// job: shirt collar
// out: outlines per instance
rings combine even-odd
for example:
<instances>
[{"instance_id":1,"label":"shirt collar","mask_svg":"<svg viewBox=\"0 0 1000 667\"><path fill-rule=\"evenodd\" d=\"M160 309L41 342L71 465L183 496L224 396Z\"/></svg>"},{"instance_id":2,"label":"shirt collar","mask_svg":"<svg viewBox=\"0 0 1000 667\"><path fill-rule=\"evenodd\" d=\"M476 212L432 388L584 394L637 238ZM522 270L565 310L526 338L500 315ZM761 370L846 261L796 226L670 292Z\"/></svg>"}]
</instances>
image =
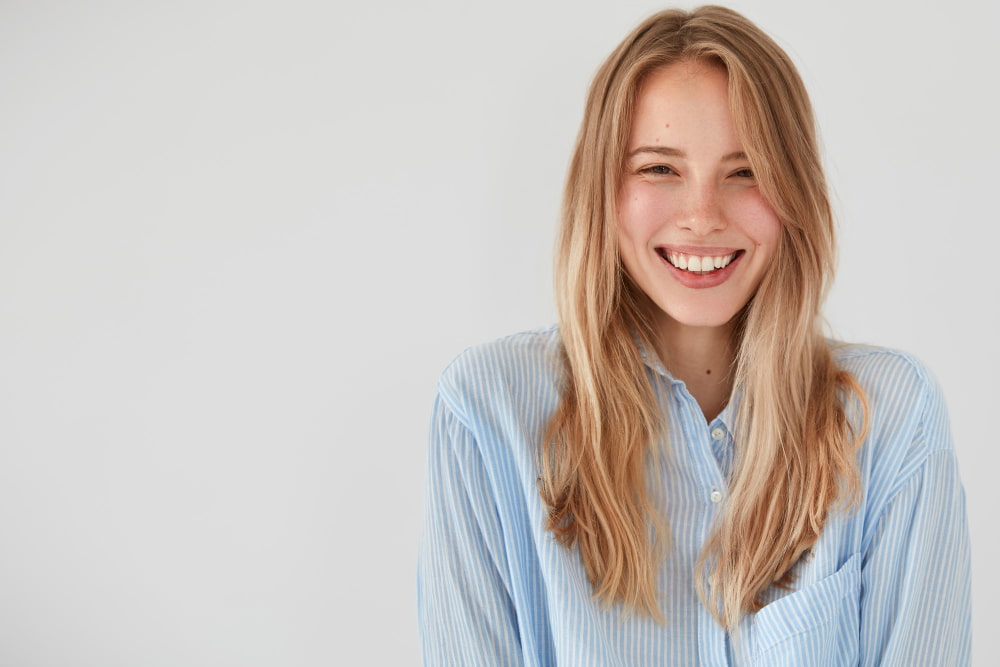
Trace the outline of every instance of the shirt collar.
<instances>
[{"instance_id":1,"label":"shirt collar","mask_svg":"<svg viewBox=\"0 0 1000 667\"><path fill-rule=\"evenodd\" d=\"M662 363L658 355L638 333L633 332L633 339L639 351L641 358L646 366L658 374L669 380L675 387L684 384L682 381L672 376Z\"/></svg>"},{"instance_id":2,"label":"shirt collar","mask_svg":"<svg viewBox=\"0 0 1000 667\"><path fill-rule=\"evenodd\" d=\"M633 338L644 364L655 373L669 380L675 391L683 387L686 392L686 386L683 381L673 376L664 366L655 350L634 331ZM727 403L716 419L721 421L730 434L734 433L736 415L742 398L742 388L735 387Z\"/></svg>"},{"instance_id":3,"label":"shirt collar","mask_svg":"<svg viewBox=\"0 0 1000 667\"><path fill-rule=\"evenodd\" d=\"M743 391L741 387L735 387L728 402L716 419L721 421L731 436L735 434L735 423L742 397Z\"/></svg>"}]
</instances>

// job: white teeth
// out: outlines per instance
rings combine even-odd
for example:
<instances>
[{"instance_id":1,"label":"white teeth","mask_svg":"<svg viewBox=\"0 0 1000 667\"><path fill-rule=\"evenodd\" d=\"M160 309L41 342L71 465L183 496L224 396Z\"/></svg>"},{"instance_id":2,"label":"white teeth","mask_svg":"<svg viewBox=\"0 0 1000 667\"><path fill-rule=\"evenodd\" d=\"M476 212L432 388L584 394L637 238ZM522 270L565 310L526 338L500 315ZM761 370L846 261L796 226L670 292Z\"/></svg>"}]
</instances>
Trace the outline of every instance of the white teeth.
<instances>
[{"instance_id":1,"label":"white teeth","mask_svg":"<svg viewBox=\"0 0 1000 667\"><path fill-rule=\"evenodd\" d=\"M688 271L704 273L713 271L727 266L735 257L736 253L725 256L704 256L687 255L671 251L667 251L665 255L669 262L677 268Z\"/></svg>"}]
</instances>

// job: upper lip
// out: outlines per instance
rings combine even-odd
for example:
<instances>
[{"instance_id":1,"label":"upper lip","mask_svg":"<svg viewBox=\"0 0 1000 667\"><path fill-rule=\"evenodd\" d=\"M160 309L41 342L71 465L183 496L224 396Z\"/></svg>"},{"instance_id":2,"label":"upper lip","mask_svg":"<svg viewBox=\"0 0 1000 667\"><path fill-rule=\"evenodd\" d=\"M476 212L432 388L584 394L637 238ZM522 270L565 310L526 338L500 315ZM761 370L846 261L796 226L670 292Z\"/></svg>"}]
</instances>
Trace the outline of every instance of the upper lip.
<instances>
[{"instance_id":1,"label":"upper lip","mask_svg":"<svg viewBox=\"0 0 1000 667\"><path fill-rule=\"evenodd\" d=\"M710 247L679 245L659 245L655 249L671 252L704 257L708 256L713 257L731 255L740 250L740 248Z\"/></svg>"}]
</instances>

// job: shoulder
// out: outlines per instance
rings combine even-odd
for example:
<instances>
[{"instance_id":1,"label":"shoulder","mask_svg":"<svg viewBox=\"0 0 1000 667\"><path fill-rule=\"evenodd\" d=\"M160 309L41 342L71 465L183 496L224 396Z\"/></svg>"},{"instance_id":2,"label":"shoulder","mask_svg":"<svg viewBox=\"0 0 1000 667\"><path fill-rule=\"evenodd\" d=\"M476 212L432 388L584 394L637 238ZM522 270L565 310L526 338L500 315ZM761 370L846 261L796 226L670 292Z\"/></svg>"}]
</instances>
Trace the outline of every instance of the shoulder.
<instances>
[{"instance_id":1,"label":"shoulder","mask_svg":"<svg viewBox=\"0 0 1000 667\"><path fill-rule=\"evenodd\" d=\"M834 360L843 368L868 374L874 373L896 377L901 376L913 377L922 381L933 383L933 375L924 363L910 353L897 349L865 344L849 343L833 340L828 341Z\"/></svg>"},{"instance_id":2,"label":"shoulder","mask_svg":"<svg viewBox=\"0 0 1000 667\"><path fill-rule=\"evenodd\" d=\"M860 454L871 484L881 479L887 483L886 493L892 493L893 489L919 470L933 455L954 456L953 446L945 401L939 384L930 369L914 355L898 350L867 345L831 343L833 357L838 366L851 373L860 386L868 406L868 432Z\"/></svg>"},{"instance_id":3,"label":"shoulder","mask_svg":"<svg viewBox=\"0 0 1000 667\"><path fill-rule=\"evenodd\" d=\"M839 367L851 373L860 385L874 417L886 418L890 416L901 418L907 415L919 419L944 410L944 401L940 386L930 369L914 355L900 350L869 345L847 344L831 341L831 350L835 361Z\"/></svg>"},{"instance_id":4,"label":"shoulder","mask_svg":"<svg viewBox=\"0 0 1000 667\"><path fill-rule=\"evenodd\" d=\"M897 349L861 344L850 344L830 340L831 352L836 363L842 368L851 372L867 388L876 391L891 390L895 393L919 396L923 396L938 390L938 385L932 373L924 363L912 354Z\"/></svg>"},{"instance_id":5,"label":"shoulder","mask_svg":"<svg viewBox=\"0 0 1000 667\"><path fill-rule=\"evenodd\" d=\"M561 371L560 351L561 345L558 327L552 327L521 332L467 348L454 359L443 371L437 385L439 395L459 418L467 421L486 409L496 410L504 408L515 409L523 403L548 399L557 393Z\"/></svg>"}]
</instances>

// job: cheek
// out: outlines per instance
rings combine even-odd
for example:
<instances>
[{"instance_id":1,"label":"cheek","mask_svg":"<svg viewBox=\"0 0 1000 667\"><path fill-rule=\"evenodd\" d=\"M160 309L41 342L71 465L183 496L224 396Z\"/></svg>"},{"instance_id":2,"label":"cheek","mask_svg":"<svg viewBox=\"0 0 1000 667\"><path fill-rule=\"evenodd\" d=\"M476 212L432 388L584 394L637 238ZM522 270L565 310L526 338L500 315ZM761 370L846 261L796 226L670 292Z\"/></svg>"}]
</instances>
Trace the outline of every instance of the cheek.
<instances>
[{"instance_id":1,"label":"cheek","mask_svg":"<svg viewBox=\"0 0 1000 667\"><path fill-rule=\"evenodd\" d=\"M661 229L671 217L672 207L671 199L647 184L624 185L618 196L619 230L620 238L629 240L634 243L643 243L651 239L657 231Z\"/></svg>"},{"instance_id":2,"label":"cheek","mask_svg":"<svg viewBox=\"0 0 1000 667\"><path fill-rule=\"evenodd\" d=\"M642 253L642 249L648 241L651 235L650 226L650 216L646 202L633 188L624 187L620 190L617 202L618 221L617 226L618 252L625 271L635 280L641 274L639 257Z\"/></svg>"},{"instance_id":3,"label":"cheek","mask_svg":"<svg viewBox=\"0 0 1000 667\"><path fill-rule=\"evenodd\" d=\"M732 219L738 220L743 233L759 247L769 254L773 252L780 238L782 224L773 209L763 198L757 190L749 190L745 196L736 200Z\"/></svg>"},{"instance_id":4,"label":"cheek","mask_svg":"<svg viewBox=\"0 0 1000 667\"><path fill-rule=\"evenodd\" d=\"M782 226L776 215L755 217L757 218L750 220L744 232L753 240L759 249L769 256L775 251L780 239Z\"/></svg>"}]
</instances>

